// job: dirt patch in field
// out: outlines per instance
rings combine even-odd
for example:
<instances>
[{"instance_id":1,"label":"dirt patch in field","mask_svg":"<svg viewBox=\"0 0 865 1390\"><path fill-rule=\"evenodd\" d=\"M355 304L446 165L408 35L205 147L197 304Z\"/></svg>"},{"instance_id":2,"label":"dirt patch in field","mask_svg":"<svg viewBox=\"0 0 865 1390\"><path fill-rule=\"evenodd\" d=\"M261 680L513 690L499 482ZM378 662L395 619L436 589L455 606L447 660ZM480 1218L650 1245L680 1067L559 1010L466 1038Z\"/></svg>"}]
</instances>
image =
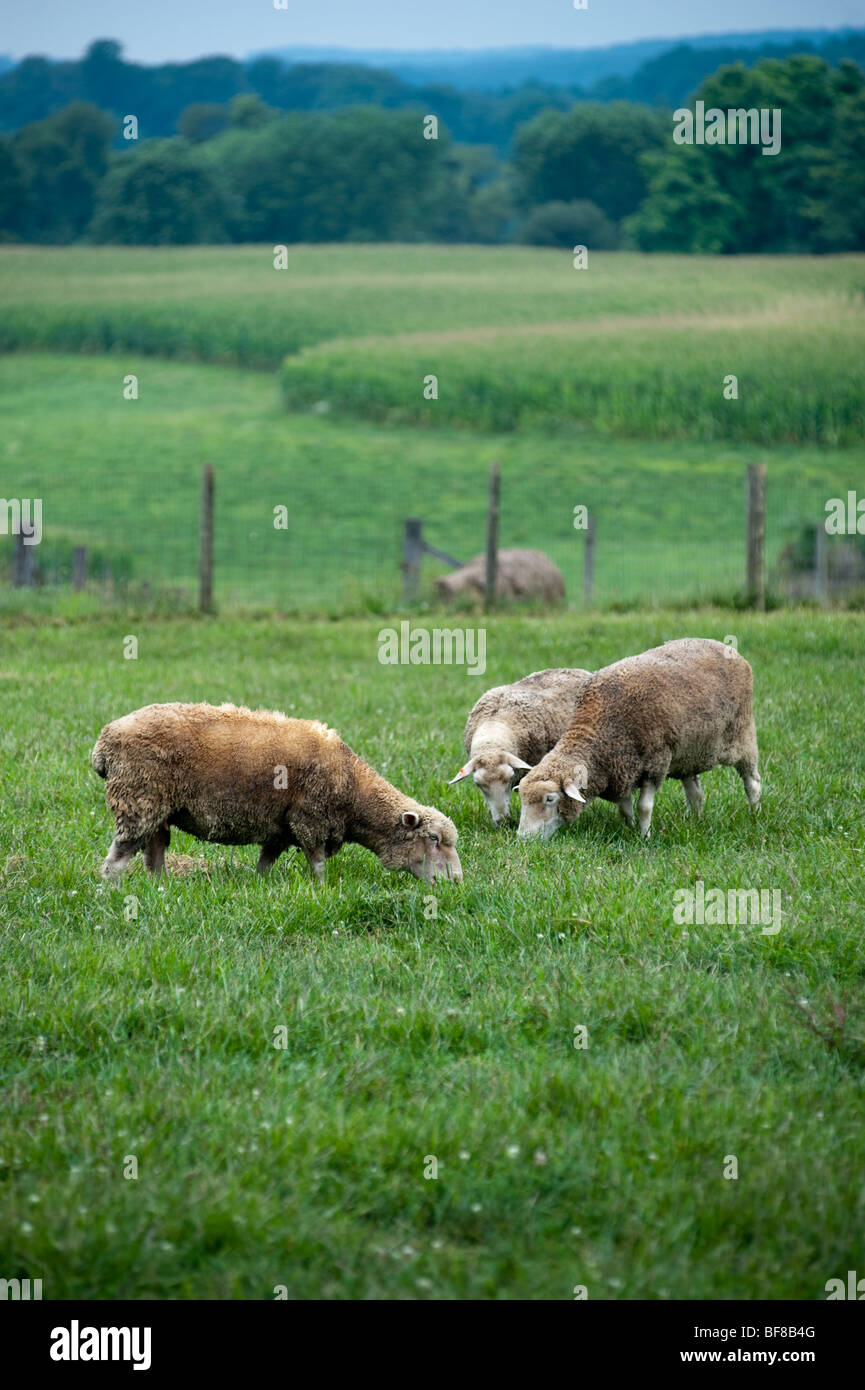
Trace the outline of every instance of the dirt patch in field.
<instances>
[{"instance_id":1,"label":"dirt patch in field","mask_svg":"<svg viewBox=\"0 0 865 1390\"><path fill-rule=\"evenodd\" d=\"M169 873L179 876L183 876L194 873L210 874L216 869L222 869L228 866L224 859L216 860L209 860L201 856L194 856L168 851L165 856L165 870Z\"/></svg>"}]
</instances>

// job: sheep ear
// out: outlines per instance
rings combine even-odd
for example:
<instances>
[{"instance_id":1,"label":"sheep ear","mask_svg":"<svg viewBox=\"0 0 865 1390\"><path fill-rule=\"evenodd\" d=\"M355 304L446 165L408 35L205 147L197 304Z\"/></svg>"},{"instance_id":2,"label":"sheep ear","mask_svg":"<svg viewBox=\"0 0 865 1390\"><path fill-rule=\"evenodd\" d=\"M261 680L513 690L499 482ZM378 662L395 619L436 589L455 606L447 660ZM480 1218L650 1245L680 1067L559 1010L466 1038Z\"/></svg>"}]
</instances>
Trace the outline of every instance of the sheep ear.
<instances>
[{"instance_id":1,"label":"sheep ear","mask_svg":"<svg viewBox=\"0 0 865 1390\"><path fill-rule=\"evenodd\" d=\"M418 813L410 810L405 810L401 816L401 824L407 828L416 828L420 823L420 817Z\"/></svg>"},{"instance_id":2,"label":"sheep ear","mask_svg":"<svg viewBox=\"0 0 865 1390\"><path fill-rule=\"evenodd\" d=\"M474 760L470 760L467 764L460 768L458 772L447 784L452 785L461 781L470 776L474 769Z\"/></svg>"},{"instance_id":3,"label":"sheep ear","mask_svg":"<svg viewBox=\"0 0 865 1390\"><path fill-rule=\"evenodd\" d=\"M513 754L506 754L506 760L514 769L531 770L532 765Z\"/></svg>"},{"instance_id":4,"label":"sheep ear","mask_svg":"<svg viewBox=\"0 0 865 1390\"><path fill-rule=\"evenodd\" d=\"M563 789L568 797L585 804L585 799L581 793L575 782L571 781L564 785Z\"/></svg>"}]
</instances>

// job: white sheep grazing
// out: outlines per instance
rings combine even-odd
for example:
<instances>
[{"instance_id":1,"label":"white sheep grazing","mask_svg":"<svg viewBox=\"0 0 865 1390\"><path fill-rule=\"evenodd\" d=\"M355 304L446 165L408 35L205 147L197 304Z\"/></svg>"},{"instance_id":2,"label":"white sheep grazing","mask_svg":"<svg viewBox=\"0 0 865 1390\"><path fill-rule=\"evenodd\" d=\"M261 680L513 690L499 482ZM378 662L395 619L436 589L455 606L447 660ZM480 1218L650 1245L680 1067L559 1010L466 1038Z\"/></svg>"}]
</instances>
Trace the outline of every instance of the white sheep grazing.
<instances>
[{"instance_id":1,"label":"white sheep grazing","mask_svg":"<svg viewBox=\"0 0 865 1390\"><path fill-rule=\"evenodd\" d=\"M484 797L495 826L508 820L511 792L521 777L551 749L570 725L576 702L591 673L581 669L552 668L533 673L517 682L488 690L477 702L469 714L464 733L464 746L470 757L449 784L453 785L471 776Z\"/></svg>"},{"instance_id":2,"label":"white sheep grazing","mask_svg":"<svg viewBox=\"0 0 865 1390\"><path fill-rule=\"evenodd\" d=\"M750 806L757 809L761 792L756 735L752 707L752 672L749 664L730 647L709 639L680 639L596 671L583 690L570 727L551 752L523 780L519 790L522 806L518 835L549 838L562 823L576 819L585 804L598 796L618 804L621 816L634 825L633 792L640 790L637 808L641 835L649 835L655 793L667 776L682 780L691 810L699 817L704 797L697 776L717 765L733 765L742 779Z\"/></svg>"},{"instance_id":3,"label":"white sheep grazing","mask_svg":"<svg viewBox=\"0 0 865 1390\"><path fill-rule=\"evenodd\" d=\"M299 846L317 878L324 875L325 861L345 843L358 843L373 852L388 869L409 871L418 878L462 878L453 823L433 807L425 806L399 792L356 755L333 730L320 722L288 718L279 712L235 706L173 703L146 706L105 726L92 752L93 769L106 781L106 798L116 820L115 838L101 871L105 877L119 878L139 849L151 874L161 872L172 825L205 841L231 845L260 844L259 871L266 874L285 848Z\"/></svg>"}]
</instances>

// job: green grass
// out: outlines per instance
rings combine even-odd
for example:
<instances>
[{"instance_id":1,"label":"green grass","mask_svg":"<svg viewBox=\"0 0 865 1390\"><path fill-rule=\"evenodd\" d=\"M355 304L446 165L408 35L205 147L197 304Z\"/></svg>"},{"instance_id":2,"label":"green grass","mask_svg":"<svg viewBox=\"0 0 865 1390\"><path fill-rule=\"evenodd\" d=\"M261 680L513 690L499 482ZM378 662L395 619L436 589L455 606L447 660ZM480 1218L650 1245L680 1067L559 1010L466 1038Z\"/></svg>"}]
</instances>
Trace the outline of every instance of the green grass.
<instances>
[{"instance_id":1,"label":"green grass","mask_svg":"<svg viewBox=\"0 0 865 1390\"><path fill-rule=\"evenodd\" d=\"M3 495L43 499L42 588L0 591L0 1012L0 1274L43 1279L45 1297L270 1298L279 1284L294 1298L569 1298L578 1283L594 1298L823 1298L826 1281L858 1266L865 1200L854 1160L865 1138L862 906L865 615L787 610L760 617L727 610L580 613L583 541L571 523L578 503L597 516L597 604L672 603L741 589L745 465L767 462L769 565L849 487L863 494L862 259L592 256L589 272L575 272L567 255L527 248L292 247L288 272L274 272L270 247L137 250L0 248L0 452ZM192 871L151 884L138 864L120 890L103 888L96 872L112 830L88 751L104 722L152 700L232 699L325 718L390 781L455 817L466 883L428 890L351 846L330 863L322 887L289 855L261 882L252 848L220 849L175 834L172 850L198 857ZM755 818L731 770L708 774L705 820L692 825L676 783L661 790L648 846L599 803L548 846L493 831L477 793L445 784L462 760L461 726L480 690L549 664L598 665L683 633L735 639L754 668L765 799ZM451 668L382 668L375 636L398 601L401 524L418 514L431 542L465 559L483 549L486 477L493 458L503 464L502 545L539 546L564 570L572 612L488 620L488 669L481 680ZM783 929L676 925L674 893L701 878L708 887L780 890ZM216 598L226 616L204 622L176 615L195 602L199 470L216 465ZM86 544L92 573L83 593L69 590L71 552ZM431 562L414 622L454 625L429 607ZM721 379L739 375L739 401L723 401ZM424 402L420 383L438 374L439 400ZM127 374L139 376L139 400L121 398ZM728 1154L738 1157L739 1179L723 1179ZM288 530L273 529L276 506L288 508ZM572 1046L578 1024L589 1028L588 1049Z\"/></svg>"},{"instance_id":2,"label":"green grass","mask_svg":"<svg viewBox=\"0 0 865 1390\"><path fill-rule=\"evenodd\" d=\"M162 248L60 248L0 247L1 348L149 354L275 368L287 353L338 338L493 327L596 323L612 317L654 318L672 313L695 317L778 312L824 317L860 302L865 291L865 258L856 255L833 257L709 257L592 253L587 271L575 271L568 252L520 247L355 246L290 247L288 269L276 272L270 246Z\"/></svg>"},{"instance_id":3,"label":"green grass","mask_svg":"<svg viewBox=\"0 0 865 1390\"><path fill-rule=\"evenodd\" d=\"M503 465L501 545L540 547L562 568L572 605L582 602L583 537L573 526L575 505L587 505L597 520L596 600L599 604L676 601L738 592L744 579L744 477L747 464L759 459L768 466L768 559L773 568L784 546L823 517L826 499L853 488L865 495L865 460L861 446L829 450L810 445L753 448L744 444L617 440L592 432L567 442L520 430L507 435L395 427L385 430L369 422L284 414L273 376L228 368L125 358L16 354L0 358L0 458L4 463L3 496L42 497L44 537L37 556L47 579L64 585L31 593L0 586L0 612L55 611L60 601L69 615L105 605L100 585L106 561L116 581L126 580L123 604L190 606L196 597L197 531L201 463L216 465L216 597L224 609L250 604L300 612L389 611L399 600L402 527L406 516L422 516L429 541L465 560L484 548L487 474L493 458ZM88 545L93 593L72 597L68 589L74 546ZM123 400L123 378L131 372L139 377L139 400ZM424 598L441 566L429 560L424 571ZM288 529L273 528L276 506L288 507ZM0 536L0 563L8 564L12 539Z\"/></svg>"},{"instance_id":4,"label":"green grass","mask_svg":"<svg viewBox=\"0 0 865 1390\"><path fill-rule=\"evenodd\" d=\"M467 334L423 333L327 343L286 358L281 375L285 403L292 411L316 406L381 423L507 431L522 429L559 433L585 428L627 438L774 443L861 444L865 434L865 320L861 306L804 303L789 320L770 309L751 315L740 310L715 318L705 314L675 320L628 318L575 325L500 329ZM437 378L437 399L425 399L423 385L431 374ZM730 375L737 377L737 399L725 399L724 390Z\"/></svg>"},{"instance_id":5,"label":"green grass","mask_svg":"<svg viewBox=\"0 0 865 1390\"><path fill-rule=\"evenodd\" d=\"M579 272L565 251L518 247L355 246L291 247L286 271L276 271L271 247L117 248L0 247L1 351L112 354L124 361L149 356L280 370L283 399L289 410L317 409L383 424L574 435L586 430L628 438L774 443L860 444L865 436L865 316L865 257L706 257L595 253ZM722 389L729 374L739 377L739 399L725 400ZM429 374L439 377L438 400L425 400L422 387Z\"/></svg>"},{"instance_id":6,"label":"green grass","mask_svg":"<svg viewBox=\"0 0 865 1390\"><path fill-rule=\"evenodd\" d=\"M824 1298L824 1284L860 1261L863 1050L863 617L789 612L759 617L708 610L699 613L495 620L488 625L488 672L481 683L453 668L381 668L376 659L377 621L85 622L0 630L0 913L3 937L0 1148L0 1266L5 1277L43 1278L45 1298L268 1298L283 1283L293 1298L571 1299L574 1284L587 1284L590 1298ZM439 886L434 920L425 886L387 872L361 848L344 849L315 888L290 856L267 882L254 876L254 849L220 850L177 835L172 848L203 856L211 870L151 883L137 867L120 890L101 890L96 870L111 836L103 789L87 754L103 722L153 699L235 699L325 718L394 783L454 816L466 884ZM513 831L493 832L477 793L444 785L461 760L461 723L479 688L561 661L592 667L681 633L736 637L754 667L765 798L754 818L732 770L709 773L704 821L690 824L677 783L659 794L652 842L643 846L602 802L549 845L517 843ZM784 925L775 937L750 927L677 927L672 894L701 876L707 886L780 888ZM835 1047L804 1027L794 1001L805 997L822 1027L839 999L849 1012ZM130 629L140 637L138 661L122 659ZM723 1180L726 1155L738 1156L739 1180ZM589 1027L589 1048L573 1049L576 1024ZM138 1158L138 1181L123 1179L127 1155ZM427 1155L439 1160L438 1180L423 1179ZM287 1048L272 1046L279 1026L287 1026Z\"/></svg>"}]
</instances>

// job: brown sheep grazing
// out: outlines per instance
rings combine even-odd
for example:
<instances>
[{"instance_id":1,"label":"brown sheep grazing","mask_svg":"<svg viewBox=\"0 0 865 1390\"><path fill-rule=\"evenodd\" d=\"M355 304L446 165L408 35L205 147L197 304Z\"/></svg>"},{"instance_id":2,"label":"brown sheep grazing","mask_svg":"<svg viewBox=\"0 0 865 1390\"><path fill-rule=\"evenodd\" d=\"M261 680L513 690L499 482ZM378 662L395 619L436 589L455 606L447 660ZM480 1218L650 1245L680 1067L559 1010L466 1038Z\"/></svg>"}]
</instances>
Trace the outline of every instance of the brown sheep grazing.
<instances>
[{"instance_id":1,"label":"brown sheep grazing","mask_svg":"<svg viewBox=\"0 0 865 1390\"><path fill-rule=\"evenodd\" d=\"M260 844L259 871L265 873L288 846L299 846L317 878L324 876L325 861L349 841L374 852L388 869L407 870L420 879L462 878L455 826L446 816L403 795L368 766L326 724L230 705L168 703L146 706L103 727L92 753L93 769L106 780L107 802L116 819L115 838L102 867L103 877L119 877L139 849L152 875L161 872L172 825L201 839L221 844Z\"/></svg>"},{"instance_id":2,"label":"brown sheep grazing","mask_svg":"<svg viewBox=\"0 0 865 1390\"><path fill-rule=\"evenodd\" d=\"M464 733L464 746L469 757L449 784L459 783L470 776L481 792L496 827L507 821L510 813L511 793L521 776L549 752L570 725L577 700L591 673L582 669L553 668L533 673L510 685L494 687L481 696L469 714Z\"/></svg>"},{"instance_id":3,"label":"brown sheep grazing","mask_svg":"<svg viewBox=\"0 0 865 1390\"><path fill-rule=\"evenodd\" d=\"M752 670L732 647L707 639L680 639L600 669L590 679L579 697L571 726L550 753L522 780L519 789L522 805L519 836L550 838L562 823L574 820L589 801L598 796L616 803L624 820L634 825L633 793L639 789L637 809L641 835L649 835L655 793L667 776L681 780L691 810L699 817L704 799L698 775L718 765L734 765L742 780L750 806L758 808L761 790L756 736L752 708Z\"/></svg>"},{"instance_id":4,"label":"brown sheep grazing","mask_svg":"<svg viewBox=\"0 0 865 1390\"><path fill-rule=\"evenodd\" d=\"M536 550L505 549L498 552L496 597L501 599L542 601L547 604L559 604L565 600L565 586L561 572L545 554ZM465 596L479 600L485 592L486 574L486 555L479 555L453 573L437 578L436 585L439 596L445 600Z\"/></svg>"}]
</instances>

